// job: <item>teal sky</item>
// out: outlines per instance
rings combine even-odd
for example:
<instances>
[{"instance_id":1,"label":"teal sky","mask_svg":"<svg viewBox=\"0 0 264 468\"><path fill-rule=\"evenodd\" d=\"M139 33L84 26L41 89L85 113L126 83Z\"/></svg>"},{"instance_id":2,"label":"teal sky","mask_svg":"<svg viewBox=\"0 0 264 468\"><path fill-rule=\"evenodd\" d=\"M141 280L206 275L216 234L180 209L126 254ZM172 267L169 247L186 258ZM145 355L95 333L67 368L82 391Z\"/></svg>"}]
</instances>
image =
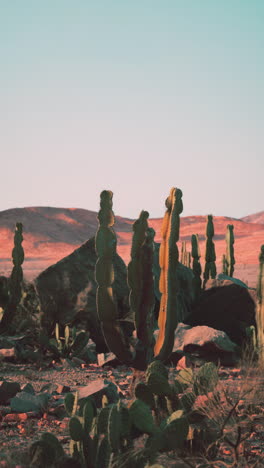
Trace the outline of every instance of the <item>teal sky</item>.
<instances>
[{"instance_id":1,"label":"teal sky","mask_svg":"<svg viewBox=\"0 0 264 468\"><path fill-rule=\"evenodd\" d=\"M98 211L100 190L111 189L114 193L114 212L119 215L135 218L143 208L148 210L151 217L163 216L164 202L172 185L183 190L184 215L212 214L238 217L264 210L264 0L0 0L0 126L1 182L0 210L26 206L77 207Z\"/></svg>"}]
</instances>

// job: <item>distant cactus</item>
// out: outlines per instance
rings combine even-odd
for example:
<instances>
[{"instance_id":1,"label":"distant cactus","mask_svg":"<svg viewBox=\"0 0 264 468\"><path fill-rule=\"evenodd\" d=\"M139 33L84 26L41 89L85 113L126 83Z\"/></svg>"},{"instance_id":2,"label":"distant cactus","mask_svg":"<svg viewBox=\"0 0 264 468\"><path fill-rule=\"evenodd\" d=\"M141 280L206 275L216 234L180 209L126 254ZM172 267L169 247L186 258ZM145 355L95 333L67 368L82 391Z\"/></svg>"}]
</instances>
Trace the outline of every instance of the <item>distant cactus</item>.
<instances>
[{"instance_id":1,"label":"distant cactus","mask_svg":"<svg viewBox=\"0 0 264 468\"><path fill-rule=\"evenodd\" d=\"M194 276L193 282L194 290L194 296L196 300L197 300L200 295L201 291L201 283L202 285L201 275L202 271L200 261L201 253L200 255L199 240L198 234L193 234L191 240L192 246L192 250L191 252L193 260L192 264L192 268Z\"/></svg>"},{"instance_id":2,"label":"distant cactus","mask_svg":"<svg viewBox=\"0 0 264 468\"><path fill-rule=\"evenodd\" d=\"M11 300L13 304L18 305L20 301L22 294L22 289L23 275L22 264L24 260L24 251L22 246L23 238L22 232L23 228L22 223L17 223L16 226L14 238L14 247L12 251L12 257L14 266L12 270L11 277L10 290L11 296Z\"/></svg>"},{"instance_id":3,"label":"distant cactus","mask_svg":"<svg viewBox=\"0 0 264 468\"><path fill-rule=\"evenodd\" d=\"M9 296L8 303L4 311L3 317L1 323L1 329L10 328L10 326L12 330L12 322L21 299L22 295L23 272L22 268L22 264L24 260L24 251L22 245L23 239L22 230L23 232L23 227L22 223L16 223L16 227L14 237L14 247L12 251L13 267L11 274L9 285Z\"/></svg>"},{"instance_id":4,"label":"distant cactus","mask_svg":"<svg viewBox=\"0 0 264 468\"><path fill-rule=\"evenodd\" d=\"M203 284L203 288L205 288L206 283L209 278L215 279L216 275L216 267L215 263L216 257L215 252L215 248L213 240L214 233L213 216L208 214L207 219L206 235L207 237L206 245L205 264L204 273L203 275L204 279Z\"/></svg>"},{"instance_id":5,"label":"distant cactus","mask_svg":"<svg viewBox=\"0 0 264 468\"><path fill-rule=\"evenodd\" d=\"M234 270L235 261L234 252L234 231L233 233L234 226L232 225L227 225L226 240L226 254L225 258L226 266L226 274L231 277L233 276Z\"/></svg>"},{"instance_id":6,"label":"distant cactus","mask_svg":"<svg viewBox=\"0 0 264 468\"><path fill-rule=\"evenodd\" d=\"M256 312L257 334L257 339L259 355L259 360L264 364L264 245L261 245L261 251L259 257L259 274L257 288L257 297Z\"/></svg>"},{"instance_id":7,"label":"distant cactus","mask_svg":"<svg viewBox=\"0 0 264 468\"><path fill-rule=\"evenodd\" d=\"M178 324L177 311L177 293L179 286L176 272L179 259L179 253L177 243L179 239L180 219L180 214L183 210L182 197L182 193L180 189L172 188L166 202L167 211L165 213L162 225L162 240L160 248L160 263L161 271L160 273L159 288L162 295L161 298L158 322L159 328L159 332L155 347L154 353L157 358L163 360L168 357L172 350L174 339L174 331Z\"/></svg>"}]
</instances>

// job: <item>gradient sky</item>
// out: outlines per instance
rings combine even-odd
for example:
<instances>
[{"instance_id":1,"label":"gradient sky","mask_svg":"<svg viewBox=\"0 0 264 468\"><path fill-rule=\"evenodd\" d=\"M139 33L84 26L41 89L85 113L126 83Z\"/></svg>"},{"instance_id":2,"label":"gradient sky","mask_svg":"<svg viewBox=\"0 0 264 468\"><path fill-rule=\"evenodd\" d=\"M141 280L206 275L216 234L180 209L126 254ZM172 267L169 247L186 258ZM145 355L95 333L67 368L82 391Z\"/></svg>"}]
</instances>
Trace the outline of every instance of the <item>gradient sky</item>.
<instances>
[{"instance_id":1,"label":"gradient sky","mask_svg":"<svg viewBox=\"0 0 264 468\"><path fill-rule=\"evenodd\" d=\"M0 151L1 159L0 210L26 206L76 207L98 211L100 190L111 189L114 193L114 212L119 215L136 218L142 209L148 210L151 217L163 216L165 199L173 185L183 190L183 216L205 214L224 215L238 218L264 209L264 0L0 0Z\"/></svg>"}]
</instances>

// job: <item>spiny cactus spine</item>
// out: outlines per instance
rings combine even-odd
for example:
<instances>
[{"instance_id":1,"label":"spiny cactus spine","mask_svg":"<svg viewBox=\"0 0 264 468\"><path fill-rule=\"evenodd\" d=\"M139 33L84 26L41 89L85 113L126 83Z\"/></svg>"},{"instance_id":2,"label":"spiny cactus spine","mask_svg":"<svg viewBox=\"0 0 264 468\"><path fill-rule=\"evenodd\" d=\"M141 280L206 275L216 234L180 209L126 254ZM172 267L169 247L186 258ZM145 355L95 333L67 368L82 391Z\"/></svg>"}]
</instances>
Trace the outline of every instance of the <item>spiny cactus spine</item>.
<instances>
[{"instance_id":1,"label":"spiny cactus spine","mask_svg":"<svg viewBox=\"0 0 264 468\"><path fill-rule=\"evenodd\" d=\"M226 271L228 276L232 277L234 272L235 259L234 254L234 234L233 229L234 231L234 226L232 225L227 225L226 240L226 255L225 259L226 263Z\"/></svg>"},{"instance_id":2,"label":"spiny cactus spine","mask_svg":"<svg viewBox=\"0 0 264 468\"><path fill-rule=\"evenodd\" d=\"M179 288L176 271L179 258L179 253L177 245L177 241L179 240L180 216L179 216L183 209L182 198L182 193L180 189L172 188L169 196L166 201L167 210L164 217L162 225L162 240L160 248L160 265L161 269L159 285L161 296L159 316L158 320L159 332L155 347L154 353L157 358L163 360L168 357L172 350L174 338L174 331L178 323L177 314L177 291Z\"/></svg>"},{"instance_id":3,"label":"spiny cactus spine","mask_svg":"<svg viewBox=\"0 0 264 468\"><path fill-rule=\"evenodd\" d=\"M213 240L214 233L213 216L208 214L207 218L206 237L207 235L206 247L205 262L206 260L203 277L204 276L203 288L204 287L205 288L206 283L209 278L215 279L216 275L216 267L215 263L216 257L215 252L215 248Z\"/></svg>"}]
</instances>

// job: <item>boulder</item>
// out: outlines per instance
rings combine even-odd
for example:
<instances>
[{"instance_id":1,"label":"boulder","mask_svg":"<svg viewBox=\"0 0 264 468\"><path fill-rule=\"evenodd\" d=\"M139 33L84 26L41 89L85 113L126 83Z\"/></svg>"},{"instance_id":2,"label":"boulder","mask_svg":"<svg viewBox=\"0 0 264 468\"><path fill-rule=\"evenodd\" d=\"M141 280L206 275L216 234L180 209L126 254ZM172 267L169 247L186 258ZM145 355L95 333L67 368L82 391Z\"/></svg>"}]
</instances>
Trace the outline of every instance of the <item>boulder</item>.
<instances>
[{"instance_id":1,"label":"boulder","mask_svg":"<svg viewBox=\"0 0 264 468\"><path fill-rule=\"evenodd\" d=\"M49 333L54 329L56 322L63 325L68 324L76 324L81 322L90 333L91 338L96 344L96 348L97 352L104 352L108 351L101 330L96 308L96 293L97 285L94 274L97 257L95 250L95 238L91 238L68 256L48 268L39 275L35 280L35 284L40 300L42 312L43 312L42 323ZM128 297L127 275L125 263L117 253L114 257L114 264L115 280L113 284L113 289L118 307L119 318L121 319L129 312Z\"/></svg>"},{"instance_id":2,"label":"boulder","mask_svg":"<svg viewBox=\"0 0 264 468\"><path fill-rule=\"evenodd\" d=\"M246 328L252 325L256 327L255 314L255 303L254 299L255 291L248 289L246 285L240 284L232 278L227 277L214 280L209 280L206 286L206 290L202 291L201 295L197 303L193 307L190 315L183 322L194 327L204 325L219 330L223 331L228 335L231 340L240 346L247 340Z\"/></svg>"},{"instance_id":3,"label":"boulder","mask_svg":"<svg viewBox=\"0 0 264 468\"><path fill-rule=\"evenodd\" d=\"M211 328L207 326L199 326L191 327L183 323L179 323L175 332L175 338L174 343L172 360L174 361L178 355L179 360L182 355L187 354L188 357L193 356L197 358L200 358L205 361L220 362L224 365L231 365L235 364L238 357L239 347L231 341L225 332Z\"/></svg>"}]
</instances>

